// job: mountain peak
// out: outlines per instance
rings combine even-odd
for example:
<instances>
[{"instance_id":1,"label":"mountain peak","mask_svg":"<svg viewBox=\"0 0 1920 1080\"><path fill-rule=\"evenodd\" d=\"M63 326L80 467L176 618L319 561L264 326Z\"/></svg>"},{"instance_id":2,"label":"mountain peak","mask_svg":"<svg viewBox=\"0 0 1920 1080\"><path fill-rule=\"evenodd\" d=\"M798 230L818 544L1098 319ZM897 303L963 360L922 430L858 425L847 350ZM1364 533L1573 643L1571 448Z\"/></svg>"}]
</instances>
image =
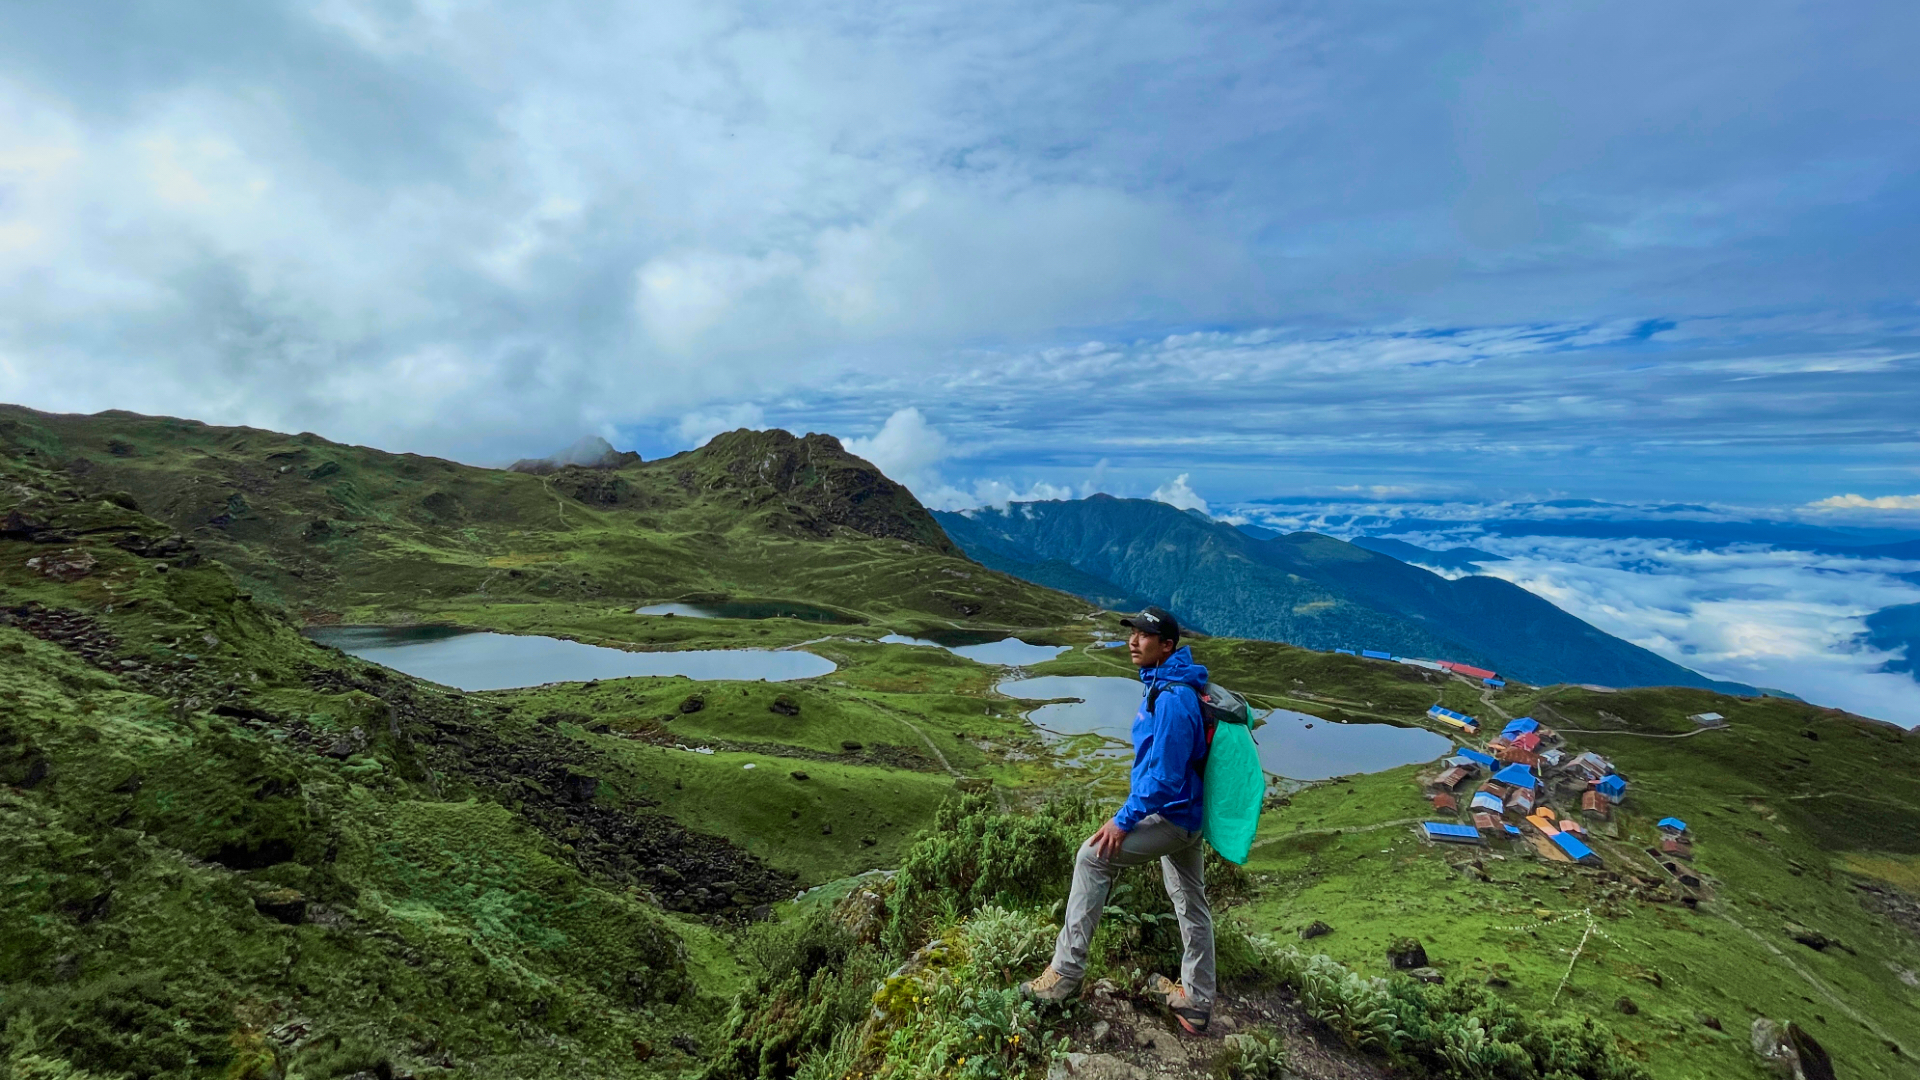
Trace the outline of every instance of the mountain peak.
<instances>
[{"instance_id":1,"label":"mountain peak","mask_svg":"<svg viewBox=\"0 0 1920 1080\"><path fill-rule=\"evenodd\" d=\"M823 533L836 526L877 537L902 540L956 556L962 555L928 511L907 489L887 478L876 466L848 452L836 437L819 432L798 436L781 429L756 430L743 428L717 435L704 446L667 460L684 463L680 479L709 491L734 490L747 502L785 511L802 527Z\"/></svg>"},{"instance_id":2,"label":"mountain peak","mask_svg":"<svg viewBox=\"0 0 1920 1080\"><path fill-rule=\"evenodd\" d=\"M569 466L593 469L615 469L640 462L642 457L636 452L619 452L601 436L589 435L546 458L518 460L508 467L509 471L542 475L552 473Z\"/></svg>"}]
</instances>

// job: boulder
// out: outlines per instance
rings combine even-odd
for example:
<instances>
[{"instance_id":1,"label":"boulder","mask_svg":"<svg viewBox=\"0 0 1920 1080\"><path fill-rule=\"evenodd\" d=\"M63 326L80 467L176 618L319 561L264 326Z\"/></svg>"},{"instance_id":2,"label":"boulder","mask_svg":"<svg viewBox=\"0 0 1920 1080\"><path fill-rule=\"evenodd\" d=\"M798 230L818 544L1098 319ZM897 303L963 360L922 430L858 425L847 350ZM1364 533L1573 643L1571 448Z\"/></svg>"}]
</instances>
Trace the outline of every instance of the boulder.
<instances>
[{"instance_id":1,"label":"boulder","mask_svg":"<svg viewBox=\"0 0 1920 1080\"><path fill-rule=\"evenodd\" d=\"M1138 1080L1145 1075L1144 1071L1111 1054L1091 1054L1075 1052L1064 1055L1054 1060L1048 1071L1047 1080Z\"/></svg>"},{"instance_id":2,"label":"boulder","mask_svg":"<svg viewBox=\"0 0 1920 1080\"><path fill-rule=\"evenodd\" d=\"M288 888L272 888L257 894L253 900L256 910L264 916L287 925L298 925L308 920L309 900L298 891Z\"/></svg>"},{"instance_id":3,"label":"boulder","mask_svg":"<svg viewBox=\"0 0 1920 1080\"><path fill-rule=\"evenodd\" d=\"M1391 942L1387 948L1387 957L1391 968L1395 970L1406 970L1427 967L1429 962L1423 946L1419 941L1410 937L1402 937Z\"/></svg>"},{"instance_id":4,"label":"boulder","mask_svg":"<svg viewBox=\"0 0 1920 1080\"><path fill-rule=\"evenodd\" d=\"M779 715L792 717L800 715L800 703L787 694L779 694L768 706L769 711Z\"/></svg>"},{"instance_id":5,"label":"boulder","mask_svg":"<svg viewBox=\"0 0 1920 1080\"><path fill-rule=\"evenodd\" d=\"M59 553L40 556L28 559L26 565L47 577L63 583L74 582L90 574L99 564L92 554L80 549L70 549Z\"/></svg>"},{"instance_id":6,"label":"boulder","mask_svg":"<svg viewBox=\"0 0 1920 1080\"><path fill-rule=\"evenodd\" d=\"M1836 1080L1836 1074L1830 1056L1814 1038L1796 1023L1789 1022L1786 1031L1787 1043L1791 1046L1797 1057L1800 1077L1804 1080Z\"/></svg>"},{"instance_id":7,"label":"boulder","mask_svg":"<svg viewBox=\"0 0 1920 1080\"><path fill-rule=\"evenodd\" d=\"M1333 933L1333 928L1322 920L1316 920L1299 932L1301 940L1309 940Z\"/></svg>"}]
</instances>

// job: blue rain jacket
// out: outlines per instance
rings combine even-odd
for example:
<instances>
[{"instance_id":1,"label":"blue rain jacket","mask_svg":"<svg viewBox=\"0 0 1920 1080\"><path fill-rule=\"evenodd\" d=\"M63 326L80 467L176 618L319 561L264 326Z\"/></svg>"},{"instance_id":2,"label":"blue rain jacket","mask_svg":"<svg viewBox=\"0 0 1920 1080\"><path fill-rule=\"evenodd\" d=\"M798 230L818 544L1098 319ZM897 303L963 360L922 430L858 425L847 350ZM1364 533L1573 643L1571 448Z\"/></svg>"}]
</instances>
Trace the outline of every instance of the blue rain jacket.
<instances>
[{"instance_id":1,"label":"blue rain jacket","mask_svg":"<svg viewBox=\"0 0 1920 1080\"><path fill-rule=\"evenodd\" d=\"M1135 752L1129 798L1113 819L1121 830L1131 831L1143 817L1158 813L1183 829L1200 831L1203 815L1201 774L1207 749L1198 693L1207 684L1208 669L1194 662L1189 648L1182 646L1157 667L1140 669L1140 676L1149 691L1156 685L1162 688L1157 696L1145 692L1131 729ZM1146 699L1154 696L1154 707L1149 713Z\"/></svg>"}]
</instances>

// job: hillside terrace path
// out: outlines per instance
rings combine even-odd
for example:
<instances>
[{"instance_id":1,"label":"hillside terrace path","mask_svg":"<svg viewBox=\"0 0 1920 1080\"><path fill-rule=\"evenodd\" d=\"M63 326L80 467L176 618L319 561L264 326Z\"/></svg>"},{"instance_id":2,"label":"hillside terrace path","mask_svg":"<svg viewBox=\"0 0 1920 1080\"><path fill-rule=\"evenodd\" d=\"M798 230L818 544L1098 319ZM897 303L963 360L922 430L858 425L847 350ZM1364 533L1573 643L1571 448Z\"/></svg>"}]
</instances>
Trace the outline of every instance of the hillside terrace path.
<instances>
[{"instance_id":1,"label":"hillside terrace path","mask_svg":"<svg viewBox=\"0 0 1920 1080\"><path fill-rule=\"evenodd\" d=\"M1430 819L1428 817L1414 817L1378 822L1362 826L1303 829L1269 837L1254 842L1250 847L1258 848L1274 843L1298 837L1318 835L1339 835L1369 832L1387 828L1413 825Z\"/></svg>"},{"instance_id":2,"label":"hillside terrace path","mask_svg":"<svg viewBox=\"0 0 1920 1080\"><path fill-rule=\"evenodd\" d=\"M549 478L542 476L541 480L543 487L554 500L556 504L559 519L562 526L571 529L571 525L567 520L565 514L565 501L552 487Z\"/></svg>"},{"instance_id":3,"label":"hillside terrace path","mask_svg":"<svg viewBox=\"0 0 1920 1080\"><path fill-rule=\"evenodd\" d=\"M1714 904L1714 913L1749 936L1765 950L1793 971L1837 1009L1884 1041L1889 1046L1897 1048L1903 1057L1911 1057L1913 1051L1842 999L1823 981L1764 936L1733 917L1721 904Z\"/></svg>"},{"instance_id":4,"label":"hillside terrace path","mask_svg":"<svg viewBox=\"0 0 1920 1080\"><path fill-rule=\"evenodd\" d=\"M956 779L967 779L966 775L954 767L949 760L925 731L902 715L900 711L889 704L856 694L853 699L873 706L913 732L933 755L943 769ZM992 789L1002 812L1008 811L1009 807L1005 792L996 784Z\"/></svg>"},{"instance_id":5,"label":"hillside terrace path","mask_svg":"<svg viewBox=\"0 0 1920 1080\"><path fill-rule=\"evenodd\" d=\"M1651 733L1602 729L1590 729L1556 728L1555 730L1562 733L1607 735L1667 739L1681 739L1693 737L1708 731L1731 729L1729 725L1697 728L1695 730L1679 733Z\"/></svg>"}]
</instances>

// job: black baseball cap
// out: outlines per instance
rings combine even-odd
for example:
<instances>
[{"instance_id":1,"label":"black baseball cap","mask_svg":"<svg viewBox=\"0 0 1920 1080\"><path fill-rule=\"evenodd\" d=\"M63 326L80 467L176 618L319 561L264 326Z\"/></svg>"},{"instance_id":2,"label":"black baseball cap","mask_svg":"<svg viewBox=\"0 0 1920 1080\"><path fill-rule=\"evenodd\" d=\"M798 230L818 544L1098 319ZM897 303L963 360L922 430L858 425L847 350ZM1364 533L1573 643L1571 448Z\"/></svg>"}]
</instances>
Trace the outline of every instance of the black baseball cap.
<instances>
[{"instance_id":1,"label":"black baseball cap","mask_svg":"<svg viewBox=\"0 0 1920 1080\"><path fill-rule=\"evenodd\" d=\"M1177 642L1181 634L1181 628L1176 618L1169 612L1157 606L1149 606L1139 613L1121 620L1121 625Z\"/></svg>"}]
</instances>

